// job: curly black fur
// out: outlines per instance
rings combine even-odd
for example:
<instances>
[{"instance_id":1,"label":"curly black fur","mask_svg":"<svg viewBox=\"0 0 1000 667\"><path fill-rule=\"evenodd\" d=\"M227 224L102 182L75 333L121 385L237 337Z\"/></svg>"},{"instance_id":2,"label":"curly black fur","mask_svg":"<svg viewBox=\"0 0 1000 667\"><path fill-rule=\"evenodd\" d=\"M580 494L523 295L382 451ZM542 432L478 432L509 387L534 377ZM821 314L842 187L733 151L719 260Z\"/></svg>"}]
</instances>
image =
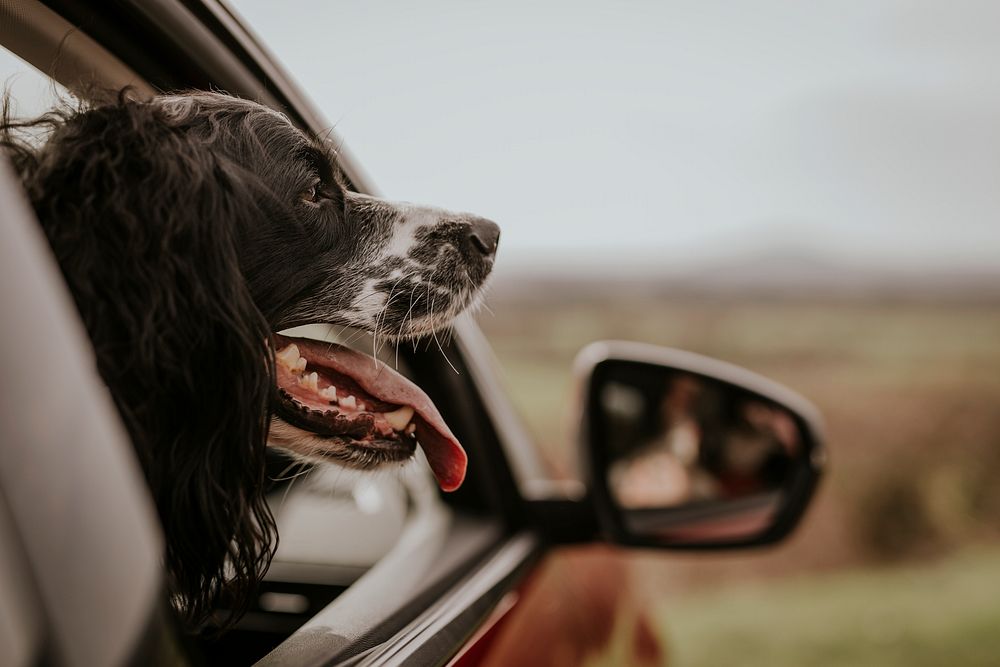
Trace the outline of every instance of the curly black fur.
<instances>
[{"instance_id":1,"label":"curly black fur","mask_svg":"<svg viewBox=\"0 0 1000 667\"><path fill-rule=\"evenodd\" d=\"M275 391L271 332L301 324L322 322L361 327L398 339L435 331L475 300L492 267L500 228L473 215L383 201L347 190L325 145L295 128L285 117L261 105L221 94L194 91L141 102L122 94L115 103L50 113L34 121L16 122L5 112L0 127L0 143L16 166L79 309L96 352L99 372L109 387L132 438L156 502L167 543L166 561L174 603L192 625L200 624L220 605L232 610L231 620L243 614L273 555L276 541L275 523L264 500L266 443ZM299 454L323 449L324 460L354 461L349 444L309 440L310 433L299 431L277 444Z\"/></svg>"},{"instance_id":2,"label":"curly black fur","mask_svg":"<svg viewBox=\"0 0 1000 667\"><path fill-rule=\"evenodd\" d=\"M221 598L232 604L234 618L245 610L252 591L269 564L276 542L275 522L265 502L265 449L273 382L273 358L268 349L271 326L255 304L241 269L237 237L243 227L263 224L268 206L263 188L243 169L196 141L157 106L122 99L119 103L81 112L52 113L32 123L4 122L1 142L12 157L75 300L95 350L99 372L109 388L131 436L156 503L166 538L166 561L174 603L193 625L204 621ZM51 136L40 147L16 134L22 129L51 129Z\"/></svg>"}]
</instances>

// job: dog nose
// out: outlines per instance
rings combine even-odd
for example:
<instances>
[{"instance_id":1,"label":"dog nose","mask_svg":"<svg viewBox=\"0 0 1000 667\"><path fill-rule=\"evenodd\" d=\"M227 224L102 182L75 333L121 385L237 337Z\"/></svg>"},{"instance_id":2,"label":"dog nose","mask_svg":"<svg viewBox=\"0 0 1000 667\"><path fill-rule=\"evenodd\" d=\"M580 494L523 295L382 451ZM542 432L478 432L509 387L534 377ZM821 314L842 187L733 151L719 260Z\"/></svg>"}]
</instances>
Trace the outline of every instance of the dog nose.
<instances>
[{"instance_id":1,"label":"dog nose","mask_svg":"<svg viewBox=\"0 0 1000 667\"><path fill-rule=\"evenodd\" d=\"M469 238L473 247L486 257L491 257L496 254L500 232L500 227L491 221L483 218L478 218L470 222Z\"/></svg>"}]
</instances>

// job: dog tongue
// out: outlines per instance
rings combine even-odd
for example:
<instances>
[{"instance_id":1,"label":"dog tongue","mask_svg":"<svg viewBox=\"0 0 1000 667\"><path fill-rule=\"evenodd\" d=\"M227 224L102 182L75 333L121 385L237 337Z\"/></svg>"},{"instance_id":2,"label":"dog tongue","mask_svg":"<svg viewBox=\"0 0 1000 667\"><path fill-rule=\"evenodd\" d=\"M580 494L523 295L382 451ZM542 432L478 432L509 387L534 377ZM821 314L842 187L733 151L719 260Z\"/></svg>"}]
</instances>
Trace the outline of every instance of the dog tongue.
<instances>
[{"instance_id":1,"label":"dog tongue","mask_svg":"<svg viewBox=\"0 0 1000 667\"><path fill-rule=\"evenodd\" d=\"M416 385L383 363L372 357L340 345L306 339L275 335L277 348L280 349L294 342L309 362L330 368L353 379L364 390L379 400L397 405L408 405L415 410L414 420L417 441L423 450L439 485L445 491L455 491L464 479L467 463L467 455L444 421L431 399Z\"/></svg>"}]
</instances>

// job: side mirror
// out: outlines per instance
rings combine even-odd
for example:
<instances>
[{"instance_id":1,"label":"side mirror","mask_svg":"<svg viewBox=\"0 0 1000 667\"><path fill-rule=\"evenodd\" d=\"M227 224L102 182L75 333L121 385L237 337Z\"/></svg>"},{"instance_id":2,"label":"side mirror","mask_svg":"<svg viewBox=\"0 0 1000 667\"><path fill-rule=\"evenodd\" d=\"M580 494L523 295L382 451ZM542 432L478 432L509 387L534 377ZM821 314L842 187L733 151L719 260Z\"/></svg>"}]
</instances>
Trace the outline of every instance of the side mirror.
<instances>
[{"instance_id":1,"label":"side mirror","mask_svg":"<svg viewBox=\"0 0 1000 667\"><path fill-rule=\"evenodd\" d=\"M767 544L781 540L796 526L815 490L825 458L818 411L806 400L785 387L739 367L688 352L638 343L605 340L587 346L577 357L576 368L583 381L582 445L586 479L603 529L617 543L675 548L725 548Z\"/></svg>"}]
</instances>

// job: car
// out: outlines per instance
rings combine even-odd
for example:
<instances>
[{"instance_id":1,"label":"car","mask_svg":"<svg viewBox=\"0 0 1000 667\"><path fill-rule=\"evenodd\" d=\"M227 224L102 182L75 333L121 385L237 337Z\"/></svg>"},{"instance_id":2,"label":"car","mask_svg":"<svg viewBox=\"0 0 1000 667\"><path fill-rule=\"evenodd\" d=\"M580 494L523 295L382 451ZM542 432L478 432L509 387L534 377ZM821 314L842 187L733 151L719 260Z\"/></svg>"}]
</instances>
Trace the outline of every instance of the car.
<instances>
[{"instance_id":1,"label":"car","mask_svg":"<svg viewBox=\"0 0 1000 667\"><path fill-rule=\"evenodd\" d=\"M401 365L429 394L470 455L467 479L457 492L442 495L419 464L396 477L370 476L335 470L312 474L276 459L270 496L283 541L252 609L229 632L184 635L172 618L159 565L162 540L131 449L91 363L75 311L7 164L0 174L0 200L4 213L0 292L5 316L0 335L4 403L0 442L0 635L0 664L25 665L47 662L75 665L183 663L289 665L447 664L474 665L503 659L505 628L559 627L559 614L535 625L531 583L546 555L558 546L602 541L643 548L722 549L776 543L793 531L813 495L825 461L820 418L804 398L748 371L684 352L618 341L596 342L581 352L578 364L580 446L587 473L581 484L554 483L499 383L490 347L472 319L462 317L441 349L399 347ZM1 40L12 62L26 62L75 95L130 86L139 94L181 89L220 89L270 105L310 132L323 133L330 124L226 5L214 0L118 0L115 4L22 0L5 5ZM342 164L353 189L376 192L348 152L341 153ZM692 434L712 433L714 455L696 463L689 456ZM596 624L608 626L614 607L589 612L584 600L571 603L577 613L598 613ZM24 113L39 111L17 82L12 95ZM728 461L731 446L752 454L749 469Z\"/></svg>"}]
</instances>

